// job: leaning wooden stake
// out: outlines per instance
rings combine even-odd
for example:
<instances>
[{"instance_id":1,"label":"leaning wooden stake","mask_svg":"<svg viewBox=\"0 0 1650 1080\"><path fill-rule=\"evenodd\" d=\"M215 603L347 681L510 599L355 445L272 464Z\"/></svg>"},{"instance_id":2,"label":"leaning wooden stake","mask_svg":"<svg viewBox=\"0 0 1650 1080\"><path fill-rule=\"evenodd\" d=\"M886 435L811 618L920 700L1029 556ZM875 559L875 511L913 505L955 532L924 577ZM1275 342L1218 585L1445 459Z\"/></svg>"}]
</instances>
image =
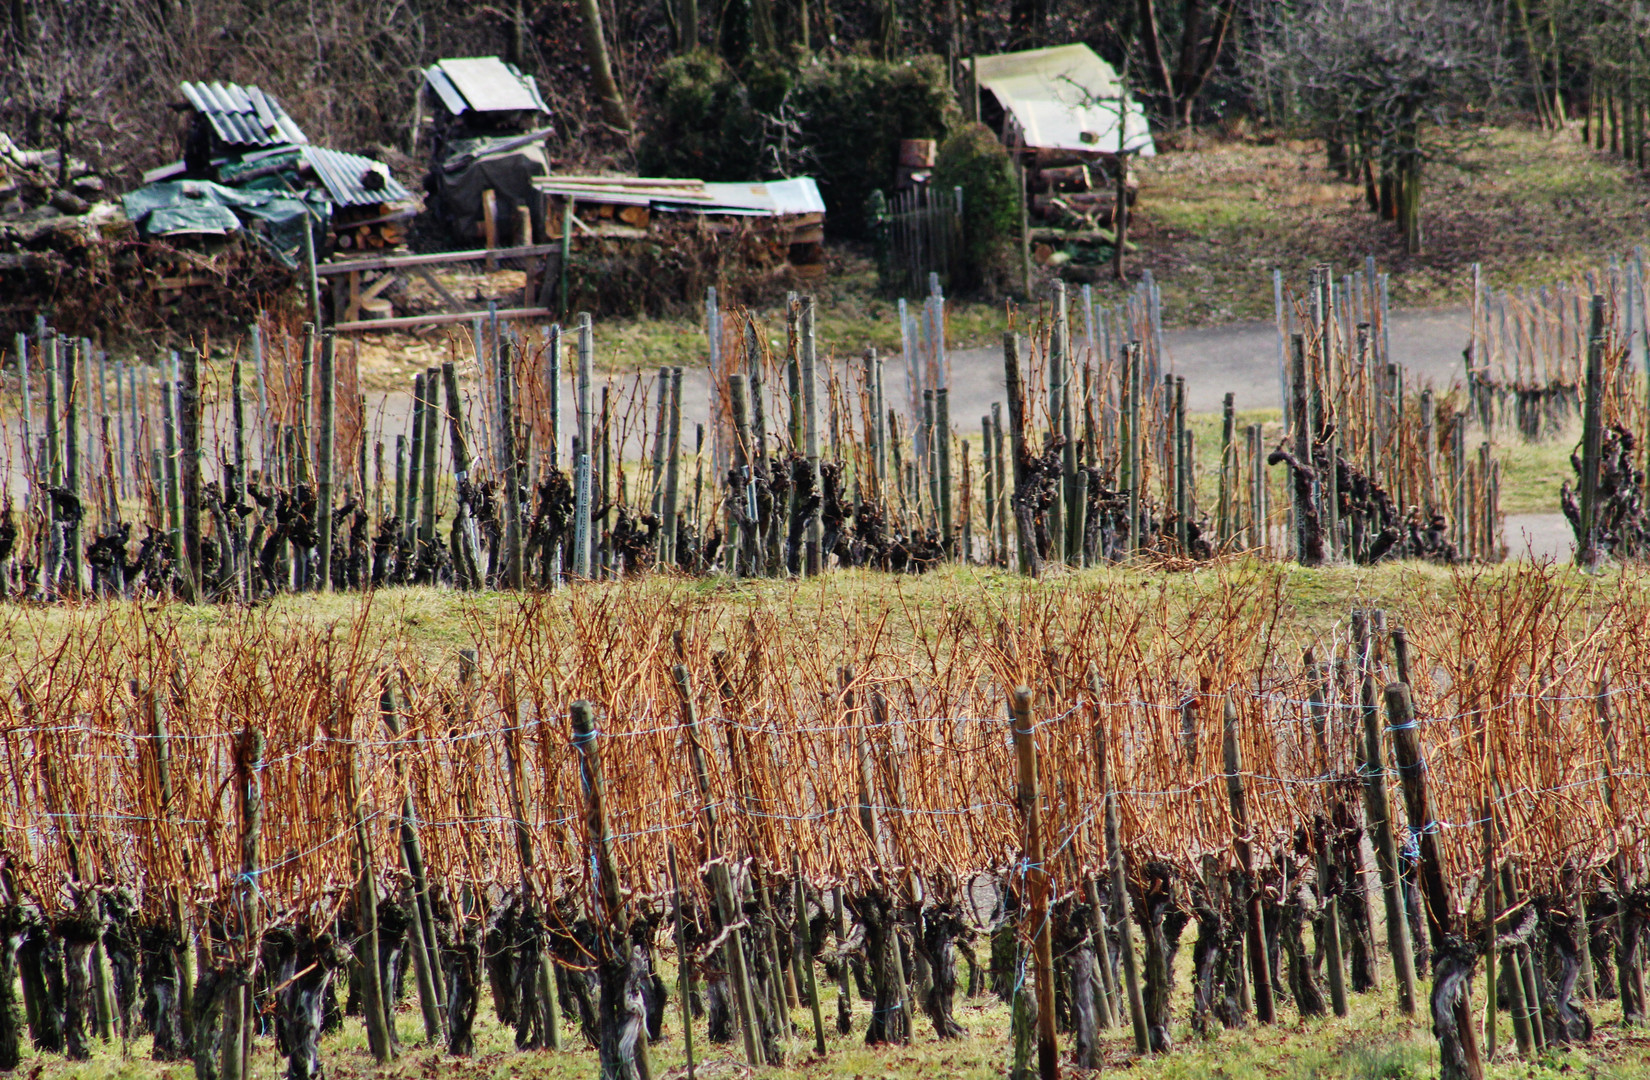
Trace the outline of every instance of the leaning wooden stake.
<instances>
[{"instance_id":1,"label":"leaning wooden stake","mask_svg":"<svg viewBox=\"0 0 1650 1080\"><path fill-rule=\"evenodd\" d=\"M710 874L714 894L723 926L729 929L723 955L734 987L748 1065L765 1064L757 1027L759 1020L739 928L742 919L734 898L727 866L721 859L717 814L711 790L708 764L701 740L690 675L685 666L677 663L671 670L679 698L681 721L686 733L692 763L703 806L706 834L706 852L711 863Z\"/></svg>"},{"instance_id":2,"label":"leaning wooden stake","mask_svg":"<svg viewBox=\"0 0 1650 1080\"><path fill-rule=\"evenodd\" d=\"M1260 890L1254 883L1254 862L1242 773L1243 767L1241 747L1238 741L1238 716L1232 699L1228 696L1223 703L1223 752L1227 789L1233 825L1233 843L1243 875L1249 927L1246 937L1249 970L1257 1017L1263 1024L1276 1023L1276 1010L1267 955Z\"/></svg>"},{"instance_id":3,"label":"leaning wooden stake","mask_svg":"<svg viewBox=\"0 0 1650 1080\"><path fill-rule=\"evenodd\" d=\"M606 807L601 748L591 704L577 700L569 707L574 747L579 754L586 805L586 829L590 865L597 878L598 919L601 978L599 1014L601 1023L600 1053L603 1077L650 1080L651 1074L644 1018L632 1005L631 984L634 980L629 924L613 850L614 841ZM641 1027L639 1038L633 1029Z\"/></svg>"},{"instance_id":4,"label":"leaning wooden stake","mask_svg":"<svg viewBox=\"0 0 1650 1080\"><path fill-rule=\"evenodd\" d=\"M441 1039L443 1032L441 1005L442 994L438 988L440 970L428 892L428 885L417 828L414 804L404 759L399 753L394 760L397 781L403 789L400 835L403 859L413 883L414 916L411 920L415 977L428 1042L434 1044ZM401 731L393 686L386 672L381 686L379 702L380 718L392 739L398 739Z\"/></svg>"},{"instance_id":5,"label":"leaning wooden stake","mask_svg":"<svg viewBox=\"0 0 1650 1080\"><path fill-rule=\"evenodd\" d=\"M202 554L201 509L199 353L191 349L184 352L180 370L181 380L177 396L178 408L179 465L182 503L182 526L185 556L179 563L187 603L198 603L202 598Z\"/></svg>"},{"instance_id":6,"label":"leaning wooden stake","mask_svg":"<svg viewBox=\"0 0 1650 1080\"><path fill-rule=\"evenodd\" d=\"M1018 334L1011 331L1003 335L1003 349L1011 441L1013 487L1006 495L1008 507L1004 514L1012 515L1015 526L1015 540L1019 570L1021 574L1035 575L1040 573L1041 563L1037 549L1035 531L1030 509L1030 493L1026 489L1029 482L1027 464L1028 459L1025 390L1019 360L1020 343Z\"/></svg>"},{"instance_id":7,"label":"leaning wooden stake","mask_svg":"<svg viewBox=\"0 0 1650 1080\"><path fill-rule=\"evenodd\" d=\"M1385 904L1388 949L1394 964L1400 1010L1409 1016L1416 1012L1416 978L1413 949L1402 897L1396 842L1390 816L1379 716L1373 676L1366 671L1363 681L1361 707L1364 726L1364 784L1367 813L1374 827L1374 842Z\"/></svg>"},{"instance_id":8,"label":"leaning wooden stake","mask_svg":"<svg viewBox=\"0 0 1650 1080\"><path fill-rule=\"evenodd\" d=\"M376 1063L385 1064L396 1056L386 1021L388 1014L384 1004L377 925L377 885L367 813L362 798L357 744L351 742L347 748L346 797L353 815L359 870L356 901L360 934L355 951L362 979L364 1020L370 1051ZM342 713L342 701L334 706Z\"/></svg>"},{"instance_id":9,"label":"leaning wooden stake","mask_svg":"<svg viewBox=\"0 0 1650 1080\"><path fill-rule=\"evenodd\" d=\"M1583 447L1579 497L1579 532L1576 554L1577 563L1585 567L1595 566L1600 556L1597 540L1598 492L1601 475L1604 389L1604 297L1593 295L1584 390Z\"/></svg>"},{"instance_id":10,"label":"leaning wooden stake","mask_svg":"<svg viewBox=\"0 0 1650 1080\"><path fill-rule=\"evenodd\" d=\"M335 337L329 328L322 335L319 370L320 424L319 444L317 450L317 493L316 528L319 552L319 592L332 591L333 503L335 418L336 412L334 366Z\"/></svg>"},{"instance_id":11,"label":"leaning wooden stake","mask_svg":"<svg viewBox=\"0 0 1650 1080\"><path fill-rule=\"evenodd\" d=\"M1022 686L1014 688L1010 698L1014 721L1012 728L1017 761L1018 799L1025 830L1024 857L1026 864L1025 878L1029 900L1028 921L1032 935L1038 1009L1037 1026L1038 1063L1040 1080L1054 1080L1058 1075L1052 933L1049 909L1053 882L1046 866L1040 814L1041 795L1038 776L1035 730L1031 717L1032 690Z\"/></svg>"},{"instance_id":12,"label":"leaning wooden stake","mask_svg":"<svg viewBox=\"0 0 1650 1080\"><path fill-rule=\"evenodd\" d=\"M806 916L807 906L799 854L793 851L792 858L796 898L796 933L800 947L801 961L806 977L806 995L811 1009L815 1033L816 1053L822 1058L826 1052L825 1034L816 975L814 968L809 924Z\"/></svg>"},{"instance_id":13,"label":"leaning wooden stake","mask_svg":"<svg viewBox=\"0 0 1650 1080\"><path fill-rule=\"evenodd\" d=\"M686 940L685 922L676 848L673 843L667 846L667 860L673 899L674 927L678 966L678 991L686 1059L686 1073L689 1080L695 1080L695 1067L691 1004L692 972Z\"/></svg>"},{"instance_id":14,"label":"leaning wooden stake","mask_svg":"<svg viewBox=\"0 0 1650 1080\"><path fill-rule=\"evenodd\" d=\"M1116 793L1111 783L1109 767L1109 749L1104 721L1097 721L1093 732L1098 784L1105 806L1105 841L1110 870L1112 900L1120 916L1117 920L1127 996L1136 1052L1142 1055L1150 1054L1150 1041L1134 946L1132 921L1128 914L1128 890L1125 857L1120 846L1120 828ZM1090 675L1091 686L1096 702L1101 701L1101 686L1098 675Z\"/></svg>"},{"instance_id":15,"label":"leaning wooden stake","mask_svg":"<svg viewBox=\"0 0 1650 1080\"><path fill-rule=\"evenodd\" d=\"M500 410L502 470L505 487L505 533L504 584L517 591L523 587L524 571L522 516L520 498L521 488L517 456L512 345L508 342L503 342L497 356L497 398Z\"/></svg>"},{"instance_id":16,"label":"leaning wooden stake","mask_svg":"<svg viewBox=\"0 0 1650 1080\"><path fill-rule=\"evenodd\" d=\"M1393 737L1394 758L1403 788L1412 831L1419 839L1420 875L1434 960L1434 974L1431 1001L1434 1031L1440 1042L1440 1080L1482 1080L1484 1069L1479 1049L1477 1028L1470 1001L1471 977L1476 965L1476 953L1460 933L1439 844L1439 825L1433 810L1409 687L1402 682L1387 685L1385 693L1388 717Z\"/></svg>"}]
</instances>

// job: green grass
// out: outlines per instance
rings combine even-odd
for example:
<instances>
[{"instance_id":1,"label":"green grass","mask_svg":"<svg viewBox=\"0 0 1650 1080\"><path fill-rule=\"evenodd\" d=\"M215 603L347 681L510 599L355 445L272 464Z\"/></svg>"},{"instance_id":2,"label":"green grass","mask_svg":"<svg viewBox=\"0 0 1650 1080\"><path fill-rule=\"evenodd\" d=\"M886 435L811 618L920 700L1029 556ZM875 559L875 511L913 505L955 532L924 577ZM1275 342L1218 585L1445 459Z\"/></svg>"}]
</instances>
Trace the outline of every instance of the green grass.
<instances>
[{"instance_id":1,"label":"green grass","mask_svg":"<svg viewBox=\"0 0 1650 1080\"><path fill-rule=\"evenodd\" d=\"M1172 1052L1152 1058L1136 1056L1127 1027L1101 1032L1103 1066L1098 1074L1080 1073L1069 1062L1070 1035L1059 1035L1065 1076L1099 1075L1136 1080L1416 1080L1437 1075L1437 1048L1424 1018L1406 1018L1395 1008L1388 991L1351 996L1349 1017L1299 1021L1287 1004L1280 1003L1280 1024L1269 1028L1255 1024L1202 1039L1189 1026L1190 928L1177 958ZM836 988L822 979L820 987L827 1038L826 1058L816 1058L809 1009L792 1012L797 1034L785 1044L786 1064L753 1072L773 1080L836 1078L851 1080L995 1080L1007 1074L1011 1050L1008 1010L992 996L960 1000L955 1014L969 1033L961 1040L938 1042L926 1017L918 1013L913 1041L904 1047L866 1047L862 1041L868 1002L854 1000L854 1030L845 1037L835 1032ZM462 1060L426 1047L411 978L396 1023L404 1051L398 1061L380 1070L373 1066L358 1019L348 1019L344 1031L322 1038L321 1057L330 1076L402 1077L423 1080L589 1080L599 1075L598 1059L570 1023L564 1026L564 1051L518 1053L509 1030L498 1024L485 991L476 1022L477 1054ZM1614 1001L1589 1004L1599 1031L1592 1045L1553 1050L1532 1061L1511 1056L1510 1018L1500 1014L1501 1047L1488 1072L1490 1080L1557 1080L1562 1076L1628 1080L1650 1070L1650 1035L1621 1028ZM193 1074L187 1064L150 1062L146 1037L124 1048L119 1042L98 1047L91 1062L74 1064L29 1053L21 1071L32 1080L114 1080L185 1080ZM669 951L660 952L661 973L671 988L662 1041L650 1049L655 1076L678 1080L686 1075L674 968ZM710 1045L703 1019L694 1022L697 1075L712 1080L749 1075L736 1047ZM272 1038L257 1039L251 1080L274 1080L285 1072ZM1473 987L1478 1007L1483 1007L1482 976Z\"/></svg>"},{"instance_id":2,"label":"green grass","mask_svg":"<svg viewBox=\"0 0 1650 1080\"><path fill-rule=\"evenodd\" d=\"M897 299L879 292L873 262L857 252L844 248L831 250L830 275L810 290L816 301L816 337L821 357L858 355L870 346L882 353L898 353L901 347ZM688 319L603 319L596 327L598 365L617 371L647 370L665 365L703 366L709 353L703 317ZM1002 307L961 298L947 304L947 344L954 348L970 348L999 342L1006 320ZM764 328L767 347L783 355L785 349L786 311L782 300L751 308ZM920 298L912 297L914 314L920 307Z\"/></svg>"},{"instance_id":3,"label":"green grass","mask_svg":"<svg viewBox=\"0 0 1650 1080\"><path fill-rule=\"evenodd\" d=\"M433 666L452 665L459 648L489 649L509 627L527 618L560 626L571 625L574 604L585 619L602 610L617 618L658 617L674 623L703 619L738 626L745 612L770 614L778 627L816 634L821 647L832 647L833 635L848 633L852 616L890 615L889 634L918 634L951 612L999 611L1048 593L1160 589L1172 609L1227 595L1255 595L1278 588L1287 601L1282 623L1293 633L1324 633L1353 607L1385 607L1399 611L1432 600L1445 601L1464 588L1483 588L1531 570L1517 563L1458 570L1417 562L1313 568L1238 556L1166 572L1153 564L1050 571L1037 581L994 568L950 565L916 577L847 569L798 581L652 575L641 580L583 585L551 594L462 593L430 588L392 588L373 593L281 595L250 610L232 607L119 602L81 607L0 604L0 664L22 669L68 634L92 634L101 620L143 619L173 628L186 655L200 652L207 641L240 632L268 637L329 635L342 642L358 629L369 644ZM1581 608L1614 597L1623 579L1631 592L1650 587L1650 577L1614 568L1592 576L1566 566L1554 570L1564 588L1581 592Z\"/></svg>"},{"instance_id":4,"label":"green grass","mask_svg":"<svg viewBox=\"0 0 1650 1080\"><path fill-rule=\"evenodd\" d=\"M1570 462L1570 454L1577 449L1580 432L1577 423L1572 429L1550 439L1530 444L1510 433L1498 442L1495 455L1502 463L1502 508L1506 514L1560 513L1560 488L1567 480L1573 489L1576 485L1576 474Z\"/></svg>"},{"instance_id":5,"label":"green grass","mask_svg":"<svg viewBox=\"0 0 1650 1080\"><path fill-rule=\"evenodd\" d=\"M1274 137L1193 140L1192 149L1147 159L1140 164L1140 201L1131 235L1143 249L1135 270L1150 268L1163 289L1165 322L1174 325L1209 325L1236 319L1272 319L1271 268L1278 267L1293 281L1318 261L1348 269L1372 253L1390 277L1391 301L1396 307L1424 307L1466 302L1470 294L1472 262L1482 263L1485 282L1495 288L1543 284L1598 266L1642 241L1650 191L1620 160L1582 146L1577 127L1556 136L1516 127L1480 129L1456 155L1429 164L1423 195L1424 250L1413 256L1404 252L1396 228L1368 211L1361 186L1343 182L1327 169L1321 142Z\"/></svg>"}]
</instances>

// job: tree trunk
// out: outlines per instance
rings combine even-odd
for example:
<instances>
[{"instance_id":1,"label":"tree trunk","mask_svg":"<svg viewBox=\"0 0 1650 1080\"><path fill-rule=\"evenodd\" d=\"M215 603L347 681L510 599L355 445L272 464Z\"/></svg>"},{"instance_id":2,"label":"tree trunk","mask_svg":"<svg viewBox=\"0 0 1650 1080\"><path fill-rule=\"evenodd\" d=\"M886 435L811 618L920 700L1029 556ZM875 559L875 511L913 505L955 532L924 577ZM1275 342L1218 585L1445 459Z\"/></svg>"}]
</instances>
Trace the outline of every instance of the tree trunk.
<instances>
[{"instance_id":1,"label":"tree trunk","mask_svg":"<svg viewBox=\"0 0 1650 1080\"><path fill-rule=\"evenodd\" d=\"M579 8L585 24L584 41L586 60L591 70L592 89L597 97L604 120L613 127L623 131L631 130L631 120L615 79L604 34L599 0L579 0Z\"/></svg>"}]
</instances>

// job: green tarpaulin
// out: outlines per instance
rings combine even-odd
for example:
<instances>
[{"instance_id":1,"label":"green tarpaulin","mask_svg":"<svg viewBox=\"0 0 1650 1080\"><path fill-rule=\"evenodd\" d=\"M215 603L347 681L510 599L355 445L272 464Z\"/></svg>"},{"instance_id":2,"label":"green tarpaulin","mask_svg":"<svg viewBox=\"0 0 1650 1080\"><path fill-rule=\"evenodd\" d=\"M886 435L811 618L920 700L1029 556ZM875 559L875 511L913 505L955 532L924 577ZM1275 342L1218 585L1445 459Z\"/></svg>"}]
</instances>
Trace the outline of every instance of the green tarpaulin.
<instances>
[{"instance_id":1,"label":"green tarpaulin","mask_svg":"<svg viewBox=\"0 0 1650 1080\"><path fill-rule=\"evenodd\" d=\"M301 254L303 230L311 220L323 221L330 217L331 207L323 198L306 198L290 192L230 188L210 181L189 180L155 183L123 196L124 212L145 236L160 236L190 233L223 235L244 228L286 266L296 266Z\"/></svg>"}]
</instances>

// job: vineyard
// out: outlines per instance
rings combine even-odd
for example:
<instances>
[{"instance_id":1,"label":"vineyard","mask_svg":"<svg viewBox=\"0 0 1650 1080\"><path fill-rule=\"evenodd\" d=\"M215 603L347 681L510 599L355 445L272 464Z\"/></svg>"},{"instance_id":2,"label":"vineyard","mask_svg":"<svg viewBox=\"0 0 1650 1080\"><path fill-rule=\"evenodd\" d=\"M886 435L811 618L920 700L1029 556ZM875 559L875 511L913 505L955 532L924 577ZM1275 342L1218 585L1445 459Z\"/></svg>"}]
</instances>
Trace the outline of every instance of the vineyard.
<instances>
[{"instance_id":1,"label":"vineyard","mask_svg":"<svg viewBox=\"0 0 1650 1080\"><path fill-rule=\"evenodd\" d=\"M963 1039L968 1001L998 1001L1011 1019L994 1066L1018 1079L1180 1054L1226 1030L1352 1015L1363 998L1434 1036L1440 1075L1478 1080L1496 1060L1530 1061L1645 1022L1650 602L1631 561L1600 574L1504 561L1499 446L1580 436L1574 480L1552 499L1571 520L1583 569L1643 554L1644 273L1637 258L1586 280L1514 297L1477 287L1461 385L1439 389L1411 375L1391 352L1385 279L1373 264L1276 286L1278 417L1240 426L1229 392L1215 448L1198 446L1150 280L1114 308L1064 289L1004 317L1002 388L974 435L953 420L943 295L900 308L901 355L821 356L811 299L796 296L782 329L707 303L707 371L599 378L593 321L538 331L479 321L403 394L369 399L351 343L309 326L263 321L242 340L131 365L45 327L16 341L3 414L15 466L0 528L6 691L0 702L0 1066L89 1059L103 1042L192 1067L197 1080L325 1076L330 1034L358 1023L379 1066L411 1049L404 1008L430 1045L469 1058L495 1020L520 1052L595 1053L603 1078L657 1078L656 1056L758 1070L830 1058L846 1037L880 1048Z\"/></svg>"},{"instance_id":2,"label":"vineyard","mask_svg":"<svg viewBox=\"0 0 1650 1080\"><path fill-rule=\"evenodd\" d=\"M683 1000L705 1011L712 1050L771 1065L831 1020L875 1044L960 1036L958 998L997 993L1014 1008L1005 1068L1095 1064L1105 1029L1121 1025L1143 1053L1172 1053L1176 1017L1202 1031L1348 1011L1349 995L1378 994L1433 1025L1445 1076L1476 1076L1497 1033L1478 972L1499 973L1503 1044L1524 1053L1589 1039L1603 999L1643 1017L1647 710L1650 613L1636 578L1584 594L1552 569L1454 576L1448 589L1390 610L1355 609L1312 629L1289 608L1286 570L1232 565L1193 589L1023 588L916 606L866 593L822 607L613 588L536 596L470 619L471 642L438 660L397 634L367 633L367 612L329 626L244 610L199 635L162 608L81 608L44 625L18 610L8 616L16 684L4 705L4 909L12 945L0 986L23 989L0 1013L0 1047L85 1057L94 1038L148 1032L157 1059L192 1060L198 1077L244 1076L250 1048L267 1036L295 1077L322 1074L319 1034L359 1014L379 1061L395 1056L395 1003L416 1000L429 1038L465 1055L485 999L524 1050L596 1047L605 1076L649 1076L648 1043L681 1038ZM810 1012L825 981L838 985L839 1017ZM1173 985L1175 953L1191 948L1191 986Z\"/></svg>"}]
</instances>

